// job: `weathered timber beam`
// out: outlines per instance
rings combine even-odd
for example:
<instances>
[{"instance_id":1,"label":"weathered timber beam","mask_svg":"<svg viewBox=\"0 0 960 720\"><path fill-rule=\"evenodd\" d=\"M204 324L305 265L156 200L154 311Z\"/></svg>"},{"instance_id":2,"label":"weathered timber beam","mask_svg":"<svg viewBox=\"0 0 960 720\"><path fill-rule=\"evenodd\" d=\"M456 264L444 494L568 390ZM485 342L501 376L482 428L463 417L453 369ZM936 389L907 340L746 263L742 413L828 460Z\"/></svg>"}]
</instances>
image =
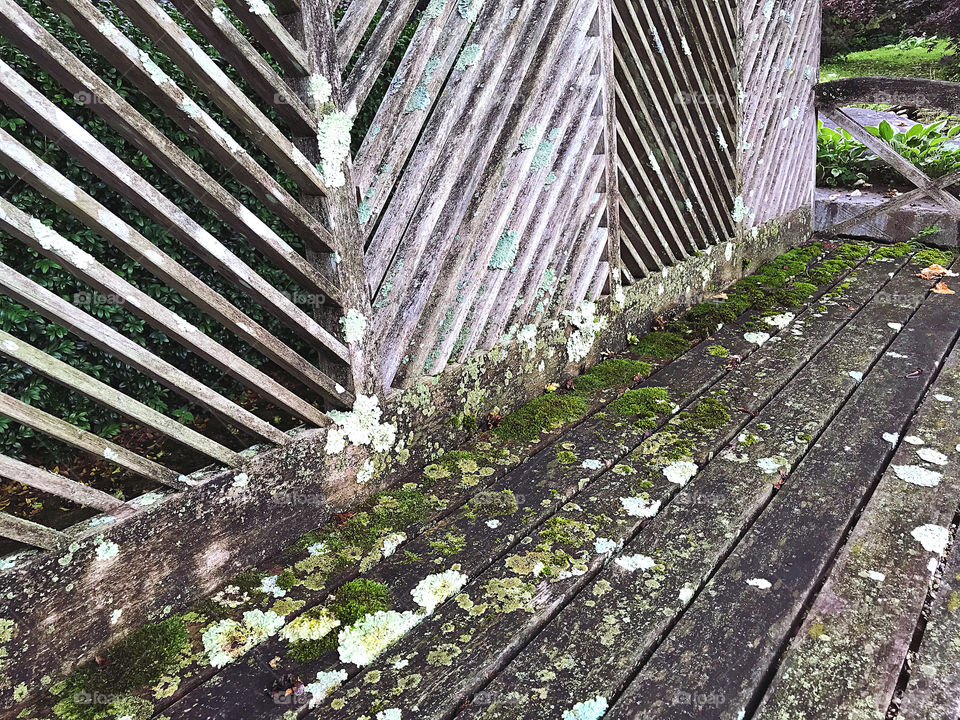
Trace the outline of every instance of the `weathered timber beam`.
<instances>
[{"instance_id":1,"label":"weathered timber beam","mask_svg":"<svg viewBox=\"0 0 960 720\"><path fill-rule=\"evenodd\" d=\"M381 4L379 0L368 1L364 0L358 0L350 3L336 27L335 51L338 64L341 69L345 67L358 46Z\"/></svg>"},{"instance_id":2,"label":"weathered timber beam","mask_svg":"<svg viewBox=\"0 0 960 720\"><path fill-rule=\"evenodd\" d=\"M3 263L0 263L0 288L5 294L39 313L48 319L69 329L79 336L189 400L205 407L228 423L244 429L258 437L282 446L291 441L291 437L150 352L144 348ZM44 242L56 243L57 239L49 236Z\"/></svg>"},{"instance_id":3,"label":"weathered timber beam","mask_svg":"<svg viewBox=\"0 0 960 720\"><path fill-rule=\"evenodd\" d=\"M296 305L279 290L268 283L180 208L124 163L78 124L4 63L0 60L0 99L62 147L147 216L152 219L285 324L306 339L331 351L345 361L349 357L346 347Z\"/></svg>"},{"instance_id":4,"label":"weathered timber beam","mask_svg":"<svg viewBox=\"0 0 960 720\"><path fill-rule=\"evenodd\" d=\"M55 550L67 545L68 537L63 533L31 521L13 516L7 513L0 513L0 536L9 539L46 550Z\"/></svg>"},{"instance_id":5,"label":"weathered timber beam","mask_svg":"<svg viewBox=\"0 0 960 720\"><path fill-rule=\"evenodd\" d=\"M917 78L855 77L822 83L815 86L817 104L822 108L834 108L856 104L881 104L902 105L941 110L954 114L960 113L960 83Z\"/></svg>"},{"instance_id":6,"label":"weathered timber beam","mask_svg":"<svg viewBox=\"0 0 960 720\"><path fill-rule=\"evenodd\" d=\"M181 488L185 485L178 473L107 440L32 406L26 404L4 393L0 393L0 414L34 430L89 453L99 458L103 458L137 474L173 488Z\"/></svg>"},{"instance_id":7,"label":"weathered timber beam","mask_svg":"<svg viewBox=\"0 0 960 720\"><path fill-rule=\"evenodd\" d=\"M112 409L133 421L157 430L170 438L226 465L233 467L239 466L242 462L241 456L228 448L208 438L74 368L0 329L0 353L24 364L43 375Z\"/></svg>"},{"instance_id":8,"label":"weathered timber beam","mask_svg":"<svg viewBox=\"0 0 960 720\"><path fill-rule=\"evenodd\" d=\"M608 264L609 274L606 284L607 293L613 295L622 284L619 211L620 203L618 176L617 143L617 110L613 28L613 0L598 0L598 19L601 48L600 60L604 124L603 137L606 168L605 168L607 247L605 256Z\"/></svg>"},{"instance_id":9,"label":"weathered timber beam","mask_svg":"<svg viewBox=\"0 0 960 720\"><path fill-rule=\"evenodd\" d=\"M119 499L104 492L2 454L0 454L0 477L21 483L37 490L55 495L78 505L91 507L100 510L108 511L122 507L124 503Z\"/></svg>"}]
</instances>

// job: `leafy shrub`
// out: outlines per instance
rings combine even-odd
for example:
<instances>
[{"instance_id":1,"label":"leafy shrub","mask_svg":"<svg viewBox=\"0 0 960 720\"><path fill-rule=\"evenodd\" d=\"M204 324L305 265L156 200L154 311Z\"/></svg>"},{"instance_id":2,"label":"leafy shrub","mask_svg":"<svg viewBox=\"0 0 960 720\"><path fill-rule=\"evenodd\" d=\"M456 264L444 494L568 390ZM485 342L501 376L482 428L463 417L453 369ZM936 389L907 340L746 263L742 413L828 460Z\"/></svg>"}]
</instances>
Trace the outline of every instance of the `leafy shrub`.
<instances>
[{"instance_id":1,"label":"leafy shrub","mask_svg":"<svg viewBox=\"0 0 960 720\"><path fill-rule=\"evenodd\" d=\"M817 181L819 186L853 188L869 182L884 185L898 185L904 182L900 175L859 142L853 139L848 132L833 130L820 122L818 126ZM942 121L928 125L918 124L903 132L896 132L888 122L882 121L878 127L868 126L865 130L888 143L896 151L924 172L935 179L960 168L960 150L947 143L960 135L960 126L947 129Z\"/></svg>"}]
</instances>

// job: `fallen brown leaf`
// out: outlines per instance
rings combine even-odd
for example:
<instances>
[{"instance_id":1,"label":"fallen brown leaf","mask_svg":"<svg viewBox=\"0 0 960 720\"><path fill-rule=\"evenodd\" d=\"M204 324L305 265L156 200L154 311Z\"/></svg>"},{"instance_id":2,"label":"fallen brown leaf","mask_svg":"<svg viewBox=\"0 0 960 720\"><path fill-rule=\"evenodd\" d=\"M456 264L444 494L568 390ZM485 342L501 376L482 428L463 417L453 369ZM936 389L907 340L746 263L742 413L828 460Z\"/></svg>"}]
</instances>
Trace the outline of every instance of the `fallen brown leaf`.
<instances>
[{"instance_id":1,"label":"fallen brown leaf","mask_svg":"<svg viewBox=\"0 0 960 720\"><path fill-rule=\"evenodd\" d=\"M937 294L955 294L955 291L950 289L945 282L941 281L933 288L933 292Z\"/></svg>"},{"instance_id":2,"label":"fallen brown leaf","mask_svg":"<svg viewBox=\"0 0 960 720\"><path fill-rule=\"evenodd\" d=\"M958 273L953 272L938 264L934 264L919 272L917 276L927 280L948 277L957 277Z\"/></svg>"}]
</instances>

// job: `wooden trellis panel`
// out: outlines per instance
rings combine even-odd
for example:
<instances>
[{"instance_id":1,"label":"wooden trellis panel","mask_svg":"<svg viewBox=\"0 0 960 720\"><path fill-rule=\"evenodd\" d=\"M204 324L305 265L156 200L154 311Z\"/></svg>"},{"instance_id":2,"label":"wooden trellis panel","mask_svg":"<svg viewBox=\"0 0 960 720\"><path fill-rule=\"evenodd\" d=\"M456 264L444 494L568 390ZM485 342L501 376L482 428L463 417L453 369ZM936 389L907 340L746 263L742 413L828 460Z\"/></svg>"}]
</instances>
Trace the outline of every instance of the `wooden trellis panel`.
<instances>
[{"instance_id":1,"label":"wooden trellis panel","mask_svg":"<svg viewBox=\"0 0 960 720\"><path fill-rule=\"evenodd\" d=\"M810 207L813 203L816 137L816 114L812 89L818 80L821 17L819 0L753 0L741 6L744 40L742 84L744 94L741 142L741 163L743 170L742 206L738 209L746 228L756 227L781 217L801 207Z\"/></svg>"},{"instance_id":2,"label":"wooden trellis panel","mask_svg":"<svg viewBox=\"0 0 960 720\"><path fill-rule=\"evenodd\" d=\"M739 104L737 80L737 5L731 0L704 3L698 0L664 3L657 0L613 0L613 35L616 100L620 243L624 284L677 263L711 244L730 239L734 233L732 214L736 192L736 145Z\"/></svg>"},{"instance_id":3,"label":"wooden trellis panel","mask_svg":"<svg viewBox=\"0 0 960 720\"><path fill-rule=\"evenodd\" d=\"M348 309L370 313L355 222L337 222L357 213L350 186L349 157L338 167L319 166L318 121L333 110L312 91L322 70L332 78L331 93L340 94L339 71L331 73L320 59L335 56L328 5L286 6L294 15L281 20L265 6L197 0L177 0L174 4L198 34L154 0L119 0L114 4L163 56L149 54L89 0L49 0L48 7L65 17L88 45L123 75L128 91L122 96L14 0L0 0L0 34L76 100L210 211L236 236L215 236L111 149L8 63L0 61L0 102L121 198L296 335L309 352L292 347L147 239L144 228L120 217L9 133L0 129L0 165L116 249L283 373L282 381L243 358L128 281L48 223L0 197L0 232L52 261L83 285L109 298L282 413L315 427L328 423L325 406L352 406L355 391L370 392L369 369L359 348L346 345L337 319ZM6 264L0 263L0 292L222 420L251 441L285 446L292 437L272 424ZM5 361L42 375L105 406L117 414L227 466L240 466L242 455L32 346L24 338L0 332L0 349ZM178 473L9 395L0 394L0 413L10 420L105 460L154 483L178 489L186 487ZM11 457L0 456L0 476L54 495L73 504L104 511L127 510L116 497ZM198 160L140 113L146 99L166 114L280 223L283 236L203 168ZM280 270L309 298L321 298L330 308L320 314L266 280L231 248L237 237L250 244L262 264ZM3 516L0 536L46 548L58 546L60 534L22 519ZM239 69L262 103L257 103L229 77L197 37ZM322 43L302 29L307 11L312 19L325 12L331 27ZM183 74L182 87L160 67L171 60ZM247 31L241 32L228 12L234 12ZM288 28L302 27L297 39Z\"/></svg>"},{"instance_id":4,"label":"wooden trellis panel","mask_svg":"<svg viewBox=\"0 0 960 720\"><path fill-rule=\"evenodd\" d=\"M416 29L361 144L354 168L361 203L358 215L367 240L366 271L375 306L371 335L377 340L384 383L401 385L497 342L503 334L513 332L603 289L594 282L605 246L604 205L600 41L598 7L595 0L564 0L541 4L446 2L434 0L420 13ZM391 1L345 78L348 110L360 110L404 23L396 17L409 18L415 3ZM337 32L342 60L357 43L357 31L374 9L356 1L349 6Z\"/></svg>"}]
</instances>

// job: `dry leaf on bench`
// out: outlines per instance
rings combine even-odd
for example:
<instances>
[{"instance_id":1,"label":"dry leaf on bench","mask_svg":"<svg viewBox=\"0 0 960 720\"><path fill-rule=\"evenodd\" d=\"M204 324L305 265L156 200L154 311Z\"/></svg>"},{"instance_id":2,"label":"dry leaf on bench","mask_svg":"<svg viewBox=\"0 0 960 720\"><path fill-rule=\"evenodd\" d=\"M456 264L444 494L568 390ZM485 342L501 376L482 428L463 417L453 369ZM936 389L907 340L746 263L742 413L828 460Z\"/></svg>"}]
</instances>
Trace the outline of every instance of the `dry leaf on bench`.
<instances>
[{"instance_id":1,"label":"dry leaf on bench","mask_svg":"<svg viewBox=\"0 0 960 720\"><path fill-rule=\"evenodd\" d=\"M958 273L953 272L938 264L934 264L919 272L917 276L927 280L945 277L957 277Z\"/></svg>"},{"instance_id":2,"label":"dry leaf on bench","mask_svg":"<svg viewBox=\"0 0 960 720\"><path fill-rule=\"evenodd\" d=\"M950 289L946 284L946 283L941 281L933 288L933 292L937 294L955 294L955 291Z\"/></svg>"}]
</instances>

